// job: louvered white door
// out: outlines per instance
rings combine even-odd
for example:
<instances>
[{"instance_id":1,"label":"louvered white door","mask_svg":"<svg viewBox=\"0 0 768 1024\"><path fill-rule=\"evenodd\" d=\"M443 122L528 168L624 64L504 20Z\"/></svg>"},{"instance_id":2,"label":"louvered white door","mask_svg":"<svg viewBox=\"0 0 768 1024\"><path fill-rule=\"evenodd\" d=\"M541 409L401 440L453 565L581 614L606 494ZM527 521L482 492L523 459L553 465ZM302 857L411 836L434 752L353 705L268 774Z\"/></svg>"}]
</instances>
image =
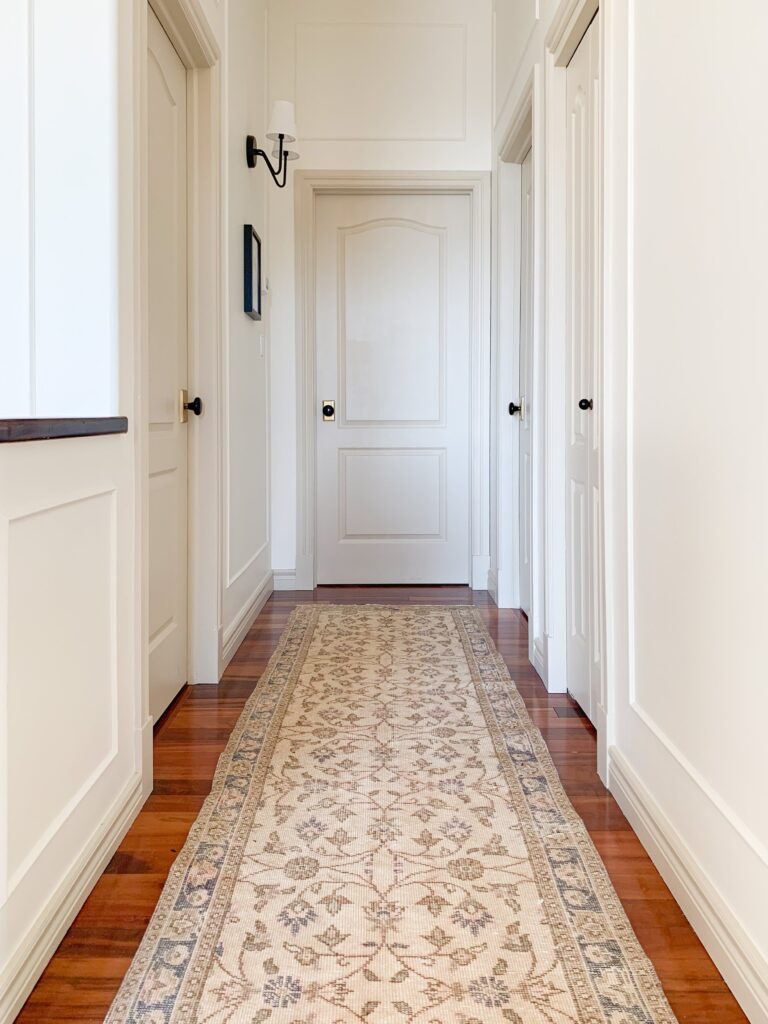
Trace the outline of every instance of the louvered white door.
<instances>
[{"instance_id":1,"label":"louvered white door","mask_svg":"<svg viewBox=\"0 0 768 1024\"><path fill-rule=\"evenodd\" d=\"M471 289L470 198L463 195L369 195L319 196L316 209L317 533L317 579L319 583L468 583L470 570L470 295ZM326 400L335 403L335 420L323 420L321 406Z\"/></svg>"},{"instance_id":2,"label":"louvered white door","mask_svg":"<svg viewBox=\"0 0 768 1024\"><path fill-rule=\"evenodd\" d=\"M599 137L599 21L595 18L577 49L567 69L567 235L566 502L567 668L568 689L590 718L594 720L599 697L602 666L601 638L602 568L599 563L601 518L600 461L599 294L599 166L597 157Z\"/></svg>"}]
</instances>

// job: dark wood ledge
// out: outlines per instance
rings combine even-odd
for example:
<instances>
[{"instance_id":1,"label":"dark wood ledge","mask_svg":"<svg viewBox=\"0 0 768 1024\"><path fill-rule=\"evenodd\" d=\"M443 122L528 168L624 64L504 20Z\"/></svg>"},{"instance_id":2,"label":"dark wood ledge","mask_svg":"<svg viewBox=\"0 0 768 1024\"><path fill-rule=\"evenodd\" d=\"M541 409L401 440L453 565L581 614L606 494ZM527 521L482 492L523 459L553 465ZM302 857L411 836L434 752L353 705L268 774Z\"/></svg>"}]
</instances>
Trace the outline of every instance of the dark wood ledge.
<instances>
[{"instance_id":1,"label":"dark wood ledge","mask_svg":"<svg viewBox=\"0 0 768 1024\"><path fill-rule=\"evenodd\" d=\"M5 419L0 419L0 443L94 436L123 433L127 432L128 424L127 417L111 417Z\"/></svg>"}]
</instances>

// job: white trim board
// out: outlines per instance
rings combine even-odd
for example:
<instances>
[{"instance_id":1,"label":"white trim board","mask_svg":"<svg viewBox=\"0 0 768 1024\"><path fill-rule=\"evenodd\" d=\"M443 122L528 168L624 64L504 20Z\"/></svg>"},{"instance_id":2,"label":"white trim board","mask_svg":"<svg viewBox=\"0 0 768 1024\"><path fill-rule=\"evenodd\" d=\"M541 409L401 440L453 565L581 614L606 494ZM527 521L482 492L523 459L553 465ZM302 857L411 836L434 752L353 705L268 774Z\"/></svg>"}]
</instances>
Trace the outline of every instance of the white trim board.
<instances>
[{"instance_id":1,"label":"white trim board","mask_svg":"<svg viewBox=\"0 0 768 1024\"><path fill-rule=\"evenodd\" d=\"M492 599L497 606L499 606L499 597L498 599L499 586L498 571L492 568L488 571L488 586L487 588Z\"/></svg>"},{"instance_id":2,"label":"white trim board","mask_svg":"<svg viewBox=\"0 0 768 1024\"><path fill-rule=\"evenodd\" d=\"M258 615L264 607L274 589L273 580L273 573L270 569L265 575L233 624L224 633L222 639L222 653L219 674L221 676L248 633Z\"/></svg>"},{"instance_id":3,"label":"white trim board","mask_svg":"<svg viewBox=\"0 0 768 1024\"><path fill-rule=\"evenodd\" d=\"M187 68L214 66L221 57L220 49L199 0L149 0L149 3Z\"/></svg>"},{"instance_id":4,"label":"white trim board","mask_svg":"<svg viewBox=\"0 0 768 1024\"><path fill-rule=\"evenodd\" d=\"M273 574L274 580L273 586L275 591L294 591L298 589L296 583L297 575L296 570L274 570Z\"/></svg>"},{"instance_id":5,"label":"white trim board","mask_svg":"<svg viewBox=\"0 0 768 1024\"><path fill-rule=\"evenodd\" d=\"M529 76L517 99L516 104L508 118L504 129L503 140L498 149L500 159L506 162L521 163L533 145L534 133L534 99L537 88L537 76L535 68Z\"/></svg>"},{"instance_id":6,"label":"white trim board","mask_svg":"<svg viewBox=\"0 0 768 1024\"><path fill-rule=\"evenodd\" d=\"M567 66L591 22L599 8L599 0L562 0L553 18L545 40L545 47L553 55L556 66L563 68Z\"/></svg>"},{"instance_id":7,"label":"white trim board","mask_svg":"<svg viewBox=\"0 0 768 1024\"><path fill-rule=\"evenodd\" d=\"M140 777L136 774L128 783L113 805L113 810L103 822L101 832L97 834L78 860L61 880L56 891L39 916L31 925L26 936L6 965L0 977L0 1024L12 1024L59 944L139 812L146 798Z\"/></svg>"},{"instance_id":8,"label":"white trim board","mask_svg":"<svg viewBox=\"0 0 768 1024\"><path fill-rule=\"evenodd\" d=\"M768 962L754 944L658 804L619 749L613 746L609 752L610 789L667 885L752 1024L768 1024Z\"/></svg>"},{"instance_id":9,"label":"white trim board","mask_svg":"<svg viewBox=\"0 0 768 1024\"><path fill-rule=\"evenodd\" d=\"M473 266L471 364L471 588L487 590L489 569L490 385L490 174L486 172L304 172L295 174L296 225L297 343L297 546L296 589L311 590L316 586L315 549L315 466L316 462L314 300L314 208L317 195L376 194L457 194L470 196L472 207L472 262Z\"/></svg>"}]
</instances>

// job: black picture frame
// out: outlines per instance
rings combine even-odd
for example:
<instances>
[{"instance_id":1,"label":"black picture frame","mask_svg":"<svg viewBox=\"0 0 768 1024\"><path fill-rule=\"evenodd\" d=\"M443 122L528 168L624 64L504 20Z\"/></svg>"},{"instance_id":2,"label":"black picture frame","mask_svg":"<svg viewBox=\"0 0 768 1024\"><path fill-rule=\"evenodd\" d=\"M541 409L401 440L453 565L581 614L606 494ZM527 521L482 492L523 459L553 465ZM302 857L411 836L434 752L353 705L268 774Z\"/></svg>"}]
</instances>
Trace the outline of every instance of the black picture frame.
<instances>
[{"instance_id":1,"label":"black picture frame","mask_svg":"<svg viewBox=\"0 0 768 1024\"><path fill-rule=\"evenodd\" d=\"M251 224L245 224L244 229L244 313L254 320L262 320L261 256L261 240L258 234Z\"/></svg>"}]
</instances>

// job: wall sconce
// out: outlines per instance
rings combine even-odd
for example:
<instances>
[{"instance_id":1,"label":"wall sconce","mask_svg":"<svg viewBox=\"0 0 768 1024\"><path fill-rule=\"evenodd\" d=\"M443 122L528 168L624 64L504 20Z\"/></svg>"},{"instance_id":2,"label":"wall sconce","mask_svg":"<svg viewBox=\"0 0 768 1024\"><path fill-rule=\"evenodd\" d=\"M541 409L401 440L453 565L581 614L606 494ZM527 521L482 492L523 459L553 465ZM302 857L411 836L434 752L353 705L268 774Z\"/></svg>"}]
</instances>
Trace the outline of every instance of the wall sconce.
<instances>
[{"instance_id":1,"label":"wall sconce","mask_svg":"<svg viewBox=\"0 0 768 1024\"><path fill-rule=\"evenodd\" d=\"M277 100L273 105L272 116L267 134L267 138L275 143L272 153L272 158L278 161L275 168L266 152L258 147L254 135L247 136L246 145L247 164L250 169L255 167L259 156L263 158L272 177L279 188L284 188L287 182L287 170L288 162L299 158L299 153L289 148L289 144L296 143L296 133L294 107L291 101Z\"/></svg>"}]
</instances>

